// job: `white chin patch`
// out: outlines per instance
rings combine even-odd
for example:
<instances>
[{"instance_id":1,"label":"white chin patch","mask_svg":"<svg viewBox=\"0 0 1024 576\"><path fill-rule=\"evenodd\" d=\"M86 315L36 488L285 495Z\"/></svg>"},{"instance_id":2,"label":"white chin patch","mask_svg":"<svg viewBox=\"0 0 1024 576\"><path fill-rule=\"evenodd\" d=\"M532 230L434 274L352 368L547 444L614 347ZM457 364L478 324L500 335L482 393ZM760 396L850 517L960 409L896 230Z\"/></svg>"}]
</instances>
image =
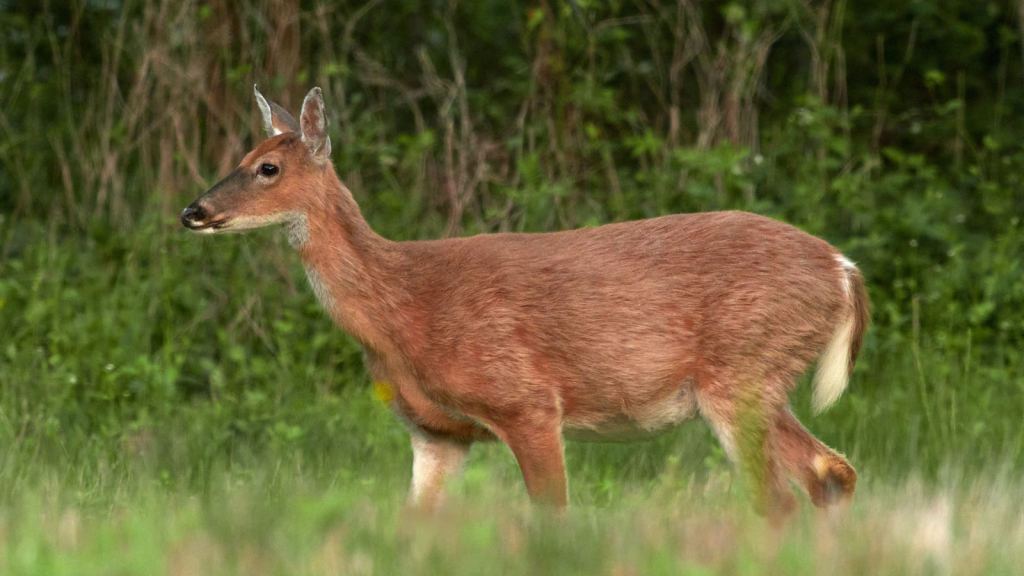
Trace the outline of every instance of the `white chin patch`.
<instances>
[{"instance_id":1,"label":"white chin patch","mask_svg":"<svg viewBox=\"0 0 1024 576\"><path fill-rule=\"evenodd\" d=\"M230 232L237 232L245 230L259 228L277 224L293 222L302 217L300 213L292 211L263 216L239 216L226 221L216 231L212 228L203 231Z\"/></svg>"}]
</instances>

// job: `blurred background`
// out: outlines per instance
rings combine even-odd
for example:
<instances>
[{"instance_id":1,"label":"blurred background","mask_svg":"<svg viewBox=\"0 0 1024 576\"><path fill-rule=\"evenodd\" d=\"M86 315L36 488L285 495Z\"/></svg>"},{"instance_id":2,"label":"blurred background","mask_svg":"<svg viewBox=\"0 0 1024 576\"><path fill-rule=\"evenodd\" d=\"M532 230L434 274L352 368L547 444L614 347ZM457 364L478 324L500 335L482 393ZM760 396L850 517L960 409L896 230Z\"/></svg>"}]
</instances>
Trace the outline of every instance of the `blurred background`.
<instances>
[{"instance_id":1,"label":"blurred background","mask_svg":"<svg viewBox=\"0 0 1024 576\"><path fill-rule=\"evenodd\" d=\"M379 234L403 241L501 231L548 231L683 212L742 208L791 223L838 246L863 269L874 305L873 322L849 392L831 412L812 418L804 385L793 406L821 439L847 453L864 478L937 477L943 470L1024 469L1024 225L1024 1L759 0L470 1L120 0L0 0L0 445L0 500L50 475L72 478L80 500L110 497L101 486L152 469L155 483L203 490L217 469L259 470L262 462L301 462L310 475L400 486L407 481L409 456L404 430L371 397L360 351L321 311L282 232L273 230L210 239L187 235L176 219L182 208L229 171L263 136L252 87L295 113L309 88L323 86L337 170ZM635 448L569 445L575 499L590 503L612 500L623 480L651 481L674 453L698 478L725 465L720 451L701 425ZM497 451L491 458L513 478L515 462Z\"/></svg>"}]
</instances>

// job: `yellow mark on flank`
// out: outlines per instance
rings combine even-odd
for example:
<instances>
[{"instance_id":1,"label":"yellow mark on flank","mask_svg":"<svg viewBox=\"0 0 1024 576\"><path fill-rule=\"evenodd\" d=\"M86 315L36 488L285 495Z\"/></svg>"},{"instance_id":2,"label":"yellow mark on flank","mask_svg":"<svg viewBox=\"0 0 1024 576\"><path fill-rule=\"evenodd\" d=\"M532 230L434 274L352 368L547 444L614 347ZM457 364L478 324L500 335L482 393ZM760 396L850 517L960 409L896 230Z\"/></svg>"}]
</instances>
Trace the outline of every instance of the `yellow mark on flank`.
<instances>
[{"instance_id":1,"label":"yellow mark on flank","mask_svg":"<svg viewBox=\"0 0 1024 576\"><path fill-rule=\"evenodd\" d=\"M395 396L394 388L386 382L374 381L374 390L379 400L385 404L391 403Z\"/></svg>"}]
</instances>

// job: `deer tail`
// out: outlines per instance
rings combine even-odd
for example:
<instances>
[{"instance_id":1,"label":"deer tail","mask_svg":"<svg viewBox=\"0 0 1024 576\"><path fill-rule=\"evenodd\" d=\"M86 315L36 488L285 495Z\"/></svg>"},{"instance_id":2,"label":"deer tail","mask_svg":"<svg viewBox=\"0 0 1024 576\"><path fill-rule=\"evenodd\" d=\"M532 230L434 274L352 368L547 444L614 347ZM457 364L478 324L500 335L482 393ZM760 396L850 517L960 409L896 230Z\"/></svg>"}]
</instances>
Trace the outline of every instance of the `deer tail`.
<instances>
[{"instance_id":1,"label":"deer tail","mask_svg":"<svg viewBox=\"0 0 1024 576\"><path fill-rule=\"evenodd\" d=\"M813 405L815 412L823 411L832 405L845 391L856 361L862 341L863 334L867 327L870 315L870 304L862 275L853 263L841 255L837 255L842 285L846 301L831 340L820 356L814 380Z\"/></svg>"}]
</instances>

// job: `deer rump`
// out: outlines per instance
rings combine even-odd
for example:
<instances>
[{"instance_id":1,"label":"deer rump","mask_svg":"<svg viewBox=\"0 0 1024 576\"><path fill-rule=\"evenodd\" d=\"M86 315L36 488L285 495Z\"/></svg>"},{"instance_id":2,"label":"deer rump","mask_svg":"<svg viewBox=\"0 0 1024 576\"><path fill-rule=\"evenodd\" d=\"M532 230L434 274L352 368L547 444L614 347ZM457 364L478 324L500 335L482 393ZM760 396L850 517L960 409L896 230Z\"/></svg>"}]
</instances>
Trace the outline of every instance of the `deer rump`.
<instances>
[{"instance_id":1,"label":"deer rump","mask_svg":"<svg viewBox=\"0 0 1024 576\"><path fill-rule=\"evenodd\" d=\"M516 413L557 411L568 438L586 440L630 440L651 436L696 415L700 403L713 412L717 403L727 410L738 395L751 394L770 412L784 404L796 378L836 337L838 328L855 313L853 284L848 261L827 243L786 224L741 211L670 216L550 234L499 234L401 244L410 263L402 282L409 294L410 321L405 325L408 359L422 394L451 415L484 423ZM856 351L848 351L841 387ZM417 424L414 406L402 410ZM842 344L854 347L850 333Z\"/></svg>"}]
</instances>

